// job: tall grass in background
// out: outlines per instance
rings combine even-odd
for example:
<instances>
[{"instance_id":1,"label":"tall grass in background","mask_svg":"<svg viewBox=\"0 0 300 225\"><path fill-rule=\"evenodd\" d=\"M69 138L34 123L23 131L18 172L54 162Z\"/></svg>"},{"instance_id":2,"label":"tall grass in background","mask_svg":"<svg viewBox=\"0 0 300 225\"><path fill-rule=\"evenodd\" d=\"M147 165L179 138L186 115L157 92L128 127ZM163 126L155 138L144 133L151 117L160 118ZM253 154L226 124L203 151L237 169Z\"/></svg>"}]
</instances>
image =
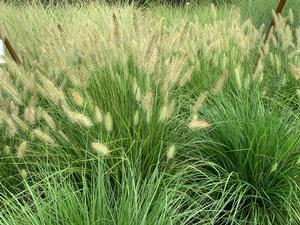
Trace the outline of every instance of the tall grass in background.
<instances>
[{"instance_id":1,"label":"tall grass in background","mask_svg":"<svg viewBox=\"0 0 300 225\"><path fill-rule=\"evenodd\" d=\"M37 5L12 6L0 3L1 30L15 45L22 62L21 68L7 58L7 65L0 67L0 108L1 188L1 223L8 224L231 224L299 224L299 161L300 153L299 124L300 29L293 13L276 18L276 27L265 50L266 56L255 65L263 39L264 27L244 19L237 7L224 9L211 6L204 8L206 23L196 20L173 20L172 16L164 18L159 17L155 8L147 11L130 6L121 8L95 4L87 6L69 6L62 8L43 8Z\"/></svg>"},{"instance_id":2,"label":"tall grass in background","mask_svg":"<svg viewBox=\"0 0 300 225\"><path fill-rule=\"evenodd\" d=\"M218 18L222 19L226 19L229 13L231 8L234 7L239 10L243 21L250 19L257 28L264 24L268 26L272 17L272 11L275 11L279 1L275 0L264 1L258 0L240 0L238 1L231 1L231 3L221 3L216 6L218 10ZM212 1L195 1L191 0L183 7L169 7L165 5L157 4L153 4L151 10L153 14L159 17L163 16L166 19L167 23L174 23L179 21L183 19L188 20L194 22L198 21L201 23L213 23L210 14L210 8ZM288 0L284 9L281 15L288 16L290 8L293 12L294 16L294 22L299 25L300 21L300 17L299 2L296 0Z\"/></svg>"},{"instance_id":3,"label":"tall grass in background","mask_svg":"<svg viewBox=\"0 0 300 225\"><path fill-rule=\"evenodd\" d=\"M275 10L279 2L279 1L276 0L266 1L257 0L253 1L247 0L243 0L236 3L236 5L241 9L241 13L243 17L245 19L250 17L252 20L254 24L259 25L263 23L268 25L270 23L270 19L272 16L272 10L276 11ZM288 15L290 9L294 11L295 22L298 24L300 23L300 17L299 2L296 0L288 0L285 6L285 8L283 12L283 15Z\"/></svg>"}]
</instances>

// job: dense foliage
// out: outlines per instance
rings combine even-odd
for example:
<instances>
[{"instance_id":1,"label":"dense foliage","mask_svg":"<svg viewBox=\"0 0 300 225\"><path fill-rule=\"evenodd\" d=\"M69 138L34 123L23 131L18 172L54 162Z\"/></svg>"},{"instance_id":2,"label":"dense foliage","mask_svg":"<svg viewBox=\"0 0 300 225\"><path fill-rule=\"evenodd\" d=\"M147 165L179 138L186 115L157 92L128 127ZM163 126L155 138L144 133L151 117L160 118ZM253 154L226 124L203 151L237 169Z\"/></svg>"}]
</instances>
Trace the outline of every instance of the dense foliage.
<instances>
[{"instance_id":1,"label":"dense foliage","mask_svg":"<svg viewBox=\"0 0 300 225\"><path fill-rule=\"evenodd\" d=\"M275 17L275 27L262 54L261 48L265 28L249 19L244 19L237 7L225 7L203 6L202 13L198 15L199 8L178 8L154 7L147 10L129 6L86 5L46 8L36 5L14 6L0 3L1 34L9 38L22 62L21 66L16 65L9 56L5 56L6 64L0 67L0 188L1 192L0 225L61 225L101 225L206 224L235 225L246 224L265 225L300 224L300 26L296 11L287 9L283 15Z\"/></svg>"},{"instance_id":2,"label":"dense foliage","mask_svg":"<svg viewBox=\"0 0 300 225\"><path fill-rule=\"evenodd\" d=\"M177 6L183 6L187 4L204 4L202 3L208 4L213 3L217 5L219 4L226 3L233 3L233 0L3 0L4 2L9 3L27 4L30 3L41 4L45 6L54 5L78 4L100 3L113 4L131 4L139 6L145 6L153 4L163 4Z\"/></svg>"}]
</instances>

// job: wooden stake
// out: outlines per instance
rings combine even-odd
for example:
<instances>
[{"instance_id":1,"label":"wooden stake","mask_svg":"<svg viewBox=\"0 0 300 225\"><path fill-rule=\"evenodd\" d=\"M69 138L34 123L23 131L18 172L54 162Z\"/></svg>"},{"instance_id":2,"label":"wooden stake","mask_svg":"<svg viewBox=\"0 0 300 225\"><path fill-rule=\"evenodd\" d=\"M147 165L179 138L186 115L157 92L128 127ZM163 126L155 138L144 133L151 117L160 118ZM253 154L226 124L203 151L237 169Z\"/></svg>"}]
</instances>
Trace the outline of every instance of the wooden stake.
<instances>
[{"instance_id":1,"label":"wooden stake","mask_svg":"<svg viewBox=\"0 0 300 225\"><path fill-rule=\"evenodd\" d=\"M58 29L62 34L63 30L62 26L58 23L57 26Z\"/></svg>"},{"instance_id":2,"label":"wooden stake","mask_svg":"<svg viewBox=\"0 0 300 225\"><path fill-rule=\"evenodd\" d=\"M272 20L270 24L266 34L264 40L263 44L260 50L259 56L256 62L256 67L255 67L256 69L260 61L263 57L265 53L265 48L268 43L269 37L273 28L275 25L275 18L272 18ZM282 11L287 1L288 0L280 0L275 12L275 14L276 16L280 14Z\"/></svg>"},{"instance_id":3,"label":"wooden stake","mask_svg":"<svg viewBox=\"0 0 300 225\"><path fill-rule=\"evenodd\" d=\"M275 14L276 16L280 14L282 11L287 1L288 0L280 0L280 1L275 12ZM270 33L272 29L275 25L275 19L273 18L270 24L264 40L264 44L266 44L268 39L270 35Z\"/></svg>"},{"instance_id":4,"label":"wooden stake","mask_svg":"<svg viewBox=\"0 0 300 225\"><path fill-rule=\"evenodd\" d=\"M4 44L11 56L14 61L19 65L21 64L21 62L18 56L14 50L12 46L7 38L4 38ZM2 38L1 35L0 33L0 38Z\"/></svg>"}]
</instances>

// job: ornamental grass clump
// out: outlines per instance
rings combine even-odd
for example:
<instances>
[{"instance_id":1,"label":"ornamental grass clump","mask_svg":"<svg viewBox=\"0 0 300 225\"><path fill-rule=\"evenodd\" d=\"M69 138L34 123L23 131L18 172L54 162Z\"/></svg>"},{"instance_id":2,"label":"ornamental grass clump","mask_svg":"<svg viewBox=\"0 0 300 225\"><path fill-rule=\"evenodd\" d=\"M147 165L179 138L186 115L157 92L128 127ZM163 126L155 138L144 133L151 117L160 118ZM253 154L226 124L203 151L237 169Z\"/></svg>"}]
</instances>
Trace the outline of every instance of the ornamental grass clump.
<instances>
[{"instance_id":1,"label":"ornamental grass clump","mask_svg":"<svg viewBox=\"0 0 300 225\"><path fill-rule=\"evenodd\" d=\"M75 215L78 224L101 224L110 222L116 224L299 224L299 196L299 107L300 29L291 14L278 17L269 42L257 63L264 35L264 26L257 28L251 20L243 20L237 8L228 9L225 19L218 14L219 10L212 5L210 23L201 23L196 19L171 23L165 18L157 18L143 10L128 6L123 8L93 5L88 7L65 7L62 12L57 9L45 9L38 6L11 7L0 3L0 19L5 22L6 33L10 35L22 60L22 66L17 66L8 56L5 65L0 67L0 144L1 154L0 175L1 189L6 211L0 217L7 224L18 224L22 217L19 212L25 212L27 221L39 224L45 221L72 223ZM57 181L42 183L58 173L63 177ZM14 194L18 193L16 198L9 197L9 190ZM70 178L70 182L64 183L66 177ZM63 193L57 190L63 186ZM53 182L56 186L48 185Z\"/></svg>"},{"instance_id":2,"label":"ornamental grass clump","mask_svg":"<svg viewBox=\"0 0 300 225\"><path fill-rule=\"evenodd\" d=\"M299 125L299 114L277 102L264 101L262 96L252 89L252 96L249 92L237 94L227 93L220 97L209 102L211 107L203 109L199 114L212 123L211 127L205 132L200 130L190 137L191 141L185 156L192 159L199 158L209 159L210 162L221 168L218 172L220 177L227 177L228 183L224 188L224 192L230 195L228 202L224 205L225 211L219 215L223 224L233 220L238 221L251 221L256 220L258 224L279 224L292 222L299 223L299 217L297 211L299 207L299 183L298 179L299 167L297 163L300 152ZM219 194L212 191L210 196L212 197ZM204 166L204 170L208 169Z\"/></svg>"}]
</instances>

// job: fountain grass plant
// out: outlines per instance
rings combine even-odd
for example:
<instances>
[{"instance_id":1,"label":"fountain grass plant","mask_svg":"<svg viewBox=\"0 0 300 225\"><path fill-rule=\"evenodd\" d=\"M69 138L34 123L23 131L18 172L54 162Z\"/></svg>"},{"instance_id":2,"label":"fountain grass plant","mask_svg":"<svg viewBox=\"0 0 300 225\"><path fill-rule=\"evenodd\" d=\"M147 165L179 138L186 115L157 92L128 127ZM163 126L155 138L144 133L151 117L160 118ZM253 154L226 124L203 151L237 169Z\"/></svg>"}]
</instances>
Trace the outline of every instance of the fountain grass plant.
<instances>
[{"instance_id":1,"label":"fountain grass plant","mask_svg":"<svg viewBox=\"0 0 300 225\"><path fill-rule=\"evenodd\" d=\"M12 40L22 61L22 66L17 66L10 58L6 58L7 64L0 68L0 109L1 187L1 224L101 224L105 223L118 224L299 224L299 150L300 50L300 29L291 10L288 16L276 16L276 26L265 49L266 55L256 64L263 38L264 26L257 27L250 19L244 20L236 7L226 9L226 18L220 15L214 5L209 8L209 23L187 20L171 22L163 18L158 18L150 11L131 7L111 7L96 4L61 8L43 8L37 5L12 6L0 3L0 19L4 22L1 28L3 34Z\"/></svg>"}]
</instances>

